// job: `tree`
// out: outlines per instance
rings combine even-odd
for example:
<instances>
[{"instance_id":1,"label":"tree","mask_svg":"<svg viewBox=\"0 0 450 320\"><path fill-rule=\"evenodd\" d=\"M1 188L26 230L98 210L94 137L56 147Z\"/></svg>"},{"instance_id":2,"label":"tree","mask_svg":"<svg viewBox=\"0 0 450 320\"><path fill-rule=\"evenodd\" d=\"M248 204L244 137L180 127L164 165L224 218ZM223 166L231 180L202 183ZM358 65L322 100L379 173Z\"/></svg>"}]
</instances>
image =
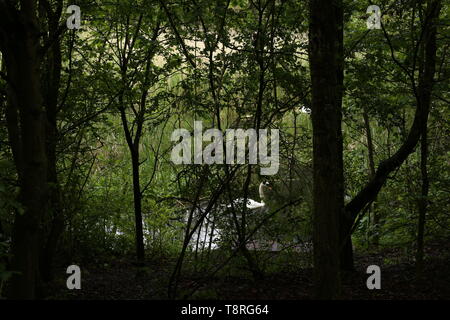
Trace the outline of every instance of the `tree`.
<instances>
[{"instance_id":1,"label":"tree","mask_svg":"<svg viewBox=\"0 0 450 320\"><path fill-rule=\"evenodd\" d=\"M374 149L372 137L371 126L368 112L366 107L364 104L363 109L363 117L366 136L368 153L369 175L369 179L373 178L375 174ZM372 225L369 228L369 246L377 248L379 244L379 237L380 227L379 229L380 218L375 205L372 205L369 210L369 216L373 219L369 219Z\"/></svg>"},{"instance_id":2,"label":"tree","mask_svg":"<svg viewBox=\"0 0 450 320\"><path fill-rule=\"evenodd\" d=\"M5 60L8 85L7 123L9 139L19 180L20 190L19 200L25 212L16 211L13 231L12 244L12 251L13 255L12 268L20 273L12 277L10 297L18 299L35 299L40 278L39 271L39 229L41 220L47 210L47 198L48 194L47 177L46 121L41 88L41 57L43 48L40 43L40 33L37 15L37 0L22 1L18 10L13 2L2 0L0 4L0 49Z\"/></svg>"},{"instance_id":3,"label":"tree","mask_svg":"<svg viewBox=\"0 0 450 320\"><path fill-rule=\"evenodd\" d=\"M411 87L416 100L416 110L413 122L406 139L400 148L390 157L381 162L378 167L374 176L345 207L345 213L341 217L340 225L341 246L342 244L341 257L341 268L348 270L353 270L353 258L351 236L353 225L361 211L368 205L372 203L391 173L399 167L414 150L421 136L430 109L431 99L431 94L435 70L436 58L435 30L439 15L441 5L439 0L429 1L419 37L414 47L414 54L412 58L413 63L411 71L406 67L397 59L389 36L383 26L383 32L386 38L391 54L393 60L397 65L409 78ZM417 70L416 61L418 57L417 53L422 42L423 42L426 48L426 63L423 64L423 69L416 85L415 74Z\"/></svg>"},{"instance_id":4,"label":"tree","mask_svg":"<svg viewBox=\"0 0 450 320\"><path fill-rule=\"evenodd\" d=\"M419 99L421 106L425 110L422 116L420 125L421 143L420 163L421 171L421 193L419 201L419 216L417 236L417 244L416 263L418 275L422 272L423 264L424 237L429 187L427 166L428 148L427 135L428 116L431 105L431 97L434 80L437 47L436 46L437 20L440 10L440 1L428 1L428 13L430 16L430 22L429 27L425 29L422 60L420 73L419 88Z\"/></svg>"},{"instance_id":5,"label":"tree","mask_svg":"<svg viewBox=\"0 0 450 320\"><path fill-rule=\"evenodd\" d=\"M60 36L65 27L58 24L60 20L63 8L63 1L58 1L53 9L48 1L43 1L39 4L42 5L44 14L41 20L47 21L47 33L43 33L45 43L48 43L48 48L42 64L42 91L44 102L46 118L46 132L47 176L49 191L49 205L51 214L48 214L43 221L43 225L40 236L40 270L43 280L47 282L52 280L53 260L57 247L58 241L64 227L64 220L61 199L61 188L59 182L57 170L57 148L60 136L58 130L58 115L63 108L65 103L65 99L60 97L61 76L62 64L61 40Z\"/></svg>"},{"instance_id":6,"label":"tree","mask_svg":"<svg viewBox=\"0 0 450 320\"><path fill-rule=\"evenodd\" d=\"M316 298L325 299L334 299L340 297L339 247L339 218L343 212L343 166L341 122L343 66L343 12L342 1L331 2L322 0L310 1L309 59L311 72L312 94L313 153L313 226L315 290Z\"/></svg>"}]
</instances>

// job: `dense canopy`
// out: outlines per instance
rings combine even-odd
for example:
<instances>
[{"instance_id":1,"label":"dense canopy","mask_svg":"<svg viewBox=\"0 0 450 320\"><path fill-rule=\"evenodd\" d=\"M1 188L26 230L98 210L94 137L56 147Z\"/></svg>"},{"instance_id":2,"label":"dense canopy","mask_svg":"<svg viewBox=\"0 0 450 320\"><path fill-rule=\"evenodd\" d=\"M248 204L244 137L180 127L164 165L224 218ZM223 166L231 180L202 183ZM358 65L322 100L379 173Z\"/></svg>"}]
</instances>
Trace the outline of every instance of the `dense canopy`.
<instances>
[{"instance_id":1,"label":"dense canopy","mask_svg":"<svg viewBox=\"0 0 450 320\"><path fill-rule=\"evenodd\" d=\"M326 0L110 0L0 0L0 297L19 299L359 299L450 298L448 269L450 230L450 122L450 3L438 0L391 1ZM383 286L370 291L367 268L372 265L380 267ZM81 269L82 289L69 285L68 276Z\"/></svg>"}]
</instances>

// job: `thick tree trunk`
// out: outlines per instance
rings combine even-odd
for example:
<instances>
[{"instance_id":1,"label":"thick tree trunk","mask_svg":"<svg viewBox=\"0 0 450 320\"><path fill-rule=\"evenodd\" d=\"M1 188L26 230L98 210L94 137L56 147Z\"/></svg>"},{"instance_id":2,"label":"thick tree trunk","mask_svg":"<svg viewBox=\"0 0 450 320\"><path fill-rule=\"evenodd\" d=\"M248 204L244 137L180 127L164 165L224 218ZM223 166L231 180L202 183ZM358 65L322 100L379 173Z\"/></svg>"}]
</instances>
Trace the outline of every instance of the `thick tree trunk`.
<instances>
[{"instance_id":1,"label":"thick tree trunk","mask_svg":"<svg viewBox=\"0 0 450 320\"><path fill-rule=\"evenodd\" d=\"M350 224L341 223L340 226L340 269L343 271L350 271L350 272L355 270L354 266L353 253L353 246L351 236L348 235L351 234L351 228L349 228ZM341 222L346 221L343 219L341 219Z\"/></svg>"},{"instance_id":2,"label":"thick tree trunk","mask_svg":"<svg viewBox=\"0 0 450 320\"><path fill-rule=\"evenodd\" d=\"M342 11L342 1L331 2L323 0L310 1L309 57L311 70L312 92L313 155L313 178L314 182L313 193L313 208L315 291L316 298L323 299L336 299L340 296L339 245L339 221L343 213L343 187L341 113L342 91L342 26L343 22Z\"/></svg>"},{"instance_id":3,"label":"thick tree trunk","mask_svg":"<svg viewBox=\"0 0 450 320\"><path fill-rule=\"evenodd\" d=\"M24 212L17 212L15 216L12 238L12 260L11 269L21 273L13 276L10 287L9 297L15 299L32 299L36 297L36 291L40 282L39 267L39 230L42 217L46 211L47 199L47 160L45 142L45 115L42 103L42 98L40 84L40 61L38 53L39 44L37 24L35 15L36 9L34 1L29 1L22 5L20 13L4 4L0 4L1 17L0 28L0 43L2 52L5 58L9 80L7 121L9 138L19 178L20 190L19 199Z\"/></svg>"}]
</instances>

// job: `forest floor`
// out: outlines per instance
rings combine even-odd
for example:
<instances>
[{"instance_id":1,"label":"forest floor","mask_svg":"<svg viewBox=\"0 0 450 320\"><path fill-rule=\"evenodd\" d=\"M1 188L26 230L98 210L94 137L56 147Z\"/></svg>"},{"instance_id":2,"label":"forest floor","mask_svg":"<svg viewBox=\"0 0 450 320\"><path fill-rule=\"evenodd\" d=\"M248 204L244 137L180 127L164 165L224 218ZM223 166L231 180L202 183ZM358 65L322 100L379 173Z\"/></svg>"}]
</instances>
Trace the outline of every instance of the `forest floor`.
<instances>
[{"instance_id":1,"label":"forest floor","mask_svg":"<svg viewBox=\"0 0 450 320\"><path fill-rule=\"evenodd\" d=\"M425 299L450 299L450 241L448 240L430 243L426 247L424 269L422 279L417 281L414 263L403 248L388 248L373 252L355 252L355 272L343 274L343 299L358 300L382 299L386 300ZM61 268L59 273L64 275L54 281L49 288L49 299L89 300L132 299L166 299L168 283L174 265L175 259L154 256L152 260L147 261L145 267L137 268L129 257L111 258L106 262L80 266L82 271L82 290L66 290L66 280L65 269ZM248 272L242 271L242 264L216 274L215 276L201 279L202 286L189 299L251 300L266 299L274 300L283 299L292 300L312 298L313 286L313 275L312 268L299 268L294 266L295 259L284 257L284 262L266 272L264 280L254 281ZM381 269L381 290L367 290L366 281L370 275L365 273L368 265L378 265ZM198 281L198 275L206 273L186 271L180 280L178 293L188 292ZM276 254L271 253L269 260L276 261Z\"/></svg>"}]
</instances>

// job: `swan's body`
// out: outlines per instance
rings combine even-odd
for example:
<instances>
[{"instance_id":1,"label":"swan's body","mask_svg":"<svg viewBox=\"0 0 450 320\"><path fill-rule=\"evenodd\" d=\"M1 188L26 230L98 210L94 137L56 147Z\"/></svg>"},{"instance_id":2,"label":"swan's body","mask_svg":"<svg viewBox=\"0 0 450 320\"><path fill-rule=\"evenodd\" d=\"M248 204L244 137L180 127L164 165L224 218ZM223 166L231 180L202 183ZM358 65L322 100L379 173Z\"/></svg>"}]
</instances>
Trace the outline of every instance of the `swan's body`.
<instances>
[{"instance_id":1,"label":"swan's body","mask_svg":"<svg viewBox=\"0 0 450 320\"><path fill-rule=\"evenodd\" d=\"M247 208L250 209L255 209L263 207L265 207L265 203L263 201L259 202L255 201L251 199L248 199L247 204Z\"/></svg>"},{"instance_id":2,"label":"swan's body","mask_svg":"<svg viewBox=\"0 0 450 320\"><path fill-rule=\"evenodd\" d=\"M220 238L221 232L214 220L214 216L216 216L212 211L206 216L204 221L192 236L191 241L191 245L194 246L198 245L202 250L209 247L213 249L218 248L215 240ZM271 188L267 182L261 182L258 189L261 201L259 202L249 198L246 201L246 208L257 214L266 210L267 206L264 200L267 199L267 191L271 190ZM220 205L218 209L219 215L228 209L233 209L237 211L237 215L240 216L239 212L243 206L244 198L238 198L226 205ZM194 210L194 216L198 216L202 214L202 209Z\"/></svg>"},{"instance_id":3,"label":"swan's body","mask_svg":"<svg viewBox=\"0 0 450 320\"><path fill-rule=\"evenodd\" d=\"M256 201L252 199L248 198L247 201L246 205L247 209L253 209L260 208L265 206L265 204L263 201L259 202ZM235 199L232 204L228 204L227 207L228 208L239 208L239 207L242 203L245 200L242 198L237 198L239 199Z\"/></svg>"},{"instance_id":4,"label":"swan's body","mask_svg":"<svg viewBox=\"0 0 450 320\"><path fill-rule=\"evenodd\" d=\"M266 181L259 184L259 193L261 201L261 202L256 201L250 198L247 198L247 202L246 205L247 209L253 209L262 208L266 206L265 202L264 201L267 197L266 192L271 189ZM234 200L232 204L228 204L226 207L228 208L237 207L244 201L244 198L239 198Z\"/></svg>"}]
</instances>

